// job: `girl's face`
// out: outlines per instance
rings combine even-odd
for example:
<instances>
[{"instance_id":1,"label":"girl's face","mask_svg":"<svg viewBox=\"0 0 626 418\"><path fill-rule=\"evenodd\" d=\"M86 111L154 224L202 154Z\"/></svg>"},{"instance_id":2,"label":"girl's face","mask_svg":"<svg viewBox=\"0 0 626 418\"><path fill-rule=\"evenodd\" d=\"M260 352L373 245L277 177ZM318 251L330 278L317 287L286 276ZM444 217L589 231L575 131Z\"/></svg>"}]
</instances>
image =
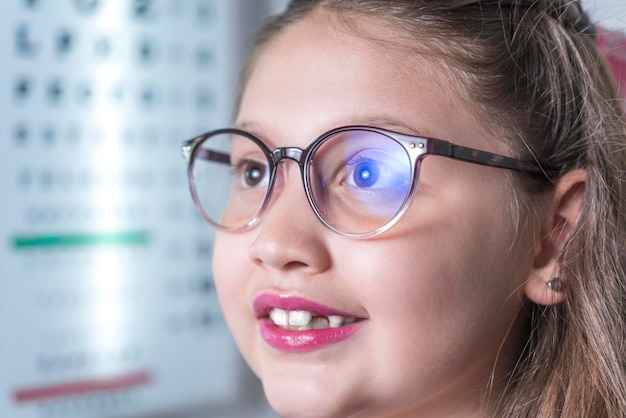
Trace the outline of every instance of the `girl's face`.
<instances>
[{"instance_id":1,"label":"girl's face","mask_svg":"<svg viewBox=\"0 0 626 418\"><path fill-rule=\"evenodd\" d=\"M288 178L257 226L242 233L217 233L213 266L216 285L227 322L245 359L262 381L268 400L280 415L291 417L412 416L469 416L479 413L481 397L492 373L499 378L516 358L523 322L515 320L524 298L519 289L530 272L533 256L533 228L516 228L528 222L513 210L513 194L506 170L484 167L441 157L427 156L422 167L419 188L411 206L397 226L373 239L353 240L328 230L316 217L306 199L297 164L287 160L282 164ZM236 125L262 138L270 148L289 146L306 148L315 137L335 127L356 124L372 125L406 133L446 139L459 144L498 153L507 153L505 147L482 127L469 109L459 100L461 84L439 63L369 39L322 14L289 26L264 49L254 67L244 93ZM358 27L384 40L398 35L379 22L362 18ZM321 329L297 330L276 326L290 316L294 324L307 322L310 314Z\"/></svg>"}]
</instances>

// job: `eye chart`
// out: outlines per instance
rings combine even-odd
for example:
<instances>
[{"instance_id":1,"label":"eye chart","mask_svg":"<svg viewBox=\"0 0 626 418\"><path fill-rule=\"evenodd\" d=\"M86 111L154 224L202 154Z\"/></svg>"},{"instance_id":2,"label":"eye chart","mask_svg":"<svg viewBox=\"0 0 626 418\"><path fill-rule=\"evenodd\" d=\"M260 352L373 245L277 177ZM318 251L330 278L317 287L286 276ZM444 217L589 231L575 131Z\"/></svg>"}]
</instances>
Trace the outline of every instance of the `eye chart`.
<instances>
[{"instance_id":1,"label":"eye chart","mask_svg":"<svg viewBox=\"0 0 626 418\"><path fill-rule=\"evenodd\" d=\"M212 232L195 213L187 190L185 164L179 154L182 140L229 123L242 52L241 8L235 0L4 0L0 6L0 248L0 418L109 417L229 416L237 404L246 403L251 379L244 368L218 309L210 268ZM252 7L245 11L252 19L260 16Z\"/></svg>"}]
</instances>

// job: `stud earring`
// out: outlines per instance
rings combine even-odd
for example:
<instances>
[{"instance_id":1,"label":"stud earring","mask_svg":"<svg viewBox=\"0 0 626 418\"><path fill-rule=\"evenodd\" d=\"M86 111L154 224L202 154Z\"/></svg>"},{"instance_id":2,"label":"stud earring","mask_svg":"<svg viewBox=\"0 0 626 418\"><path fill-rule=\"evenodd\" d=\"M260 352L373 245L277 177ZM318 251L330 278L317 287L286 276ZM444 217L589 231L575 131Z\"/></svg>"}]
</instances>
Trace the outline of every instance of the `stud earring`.
<instances>
[{"instance_id":1,"label":"stud earring","mask_svg":"<svg viewBox=\"0 0 626 418\"><path fill-rule=\"evenodd\" d=\"M563 285L561 280L559 277L555 277L553 278L547 282L547 287L554 292L558 292L557 293L562 291Z\"/></svg>"}]
</instances>

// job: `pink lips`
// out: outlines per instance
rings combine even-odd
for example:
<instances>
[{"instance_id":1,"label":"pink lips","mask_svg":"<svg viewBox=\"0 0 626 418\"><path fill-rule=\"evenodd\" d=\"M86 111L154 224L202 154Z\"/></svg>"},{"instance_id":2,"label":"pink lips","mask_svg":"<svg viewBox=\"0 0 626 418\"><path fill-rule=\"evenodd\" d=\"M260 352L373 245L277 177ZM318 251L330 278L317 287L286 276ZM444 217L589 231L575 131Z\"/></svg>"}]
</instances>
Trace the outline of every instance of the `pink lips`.
<instances>
[{"instance_id":1,"label":"pink lips","mask_svg":"<svg viewBox=\"0 0 626 418\"><path fill-rule=\"evenodd\" d=\"M314 312L321 315L338 315L346 317L354 317L354 315L336 310L326 306L301 298L293 296L281 296L269 294L262 294L255 299L253 305L254 311L259 321L260 335L269 346L279 351L292 352L301 352L317 350L340 342L350 337L361 328L364 322L360 321L337 328L297 331L287 330L277 327L268 317L269 312L273 307L285 310L305 310Z\"/></svg>"}]
</instances>

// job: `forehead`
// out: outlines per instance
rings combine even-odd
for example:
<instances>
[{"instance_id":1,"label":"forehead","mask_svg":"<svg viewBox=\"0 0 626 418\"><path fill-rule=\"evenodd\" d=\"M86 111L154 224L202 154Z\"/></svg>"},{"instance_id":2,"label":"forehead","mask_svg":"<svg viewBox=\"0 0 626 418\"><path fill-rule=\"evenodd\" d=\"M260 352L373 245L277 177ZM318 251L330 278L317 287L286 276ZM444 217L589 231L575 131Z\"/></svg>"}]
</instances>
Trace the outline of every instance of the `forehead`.
<instances>
[{"instance_id":1,"label":"forehead","mask_svg":"<svg viewBox=\"0 0 626 418\"><path fill-rule=\"evenodd\" d=\"M450 83L441 83L444 79L443 66L435 59L436 55L427 50L424 45L382 19L367 15L341 14L335 15L324 11L315 13L284 28L262 48L252 66L251 77L259 74L259 67L264 67L276 75L280 70L283 75L290 72L294 75L308 76L311 81L314 74L326 77L335 76L327 79L330 83L334 78L348 78L355 80L362 76L390 78L398 82L407 80L405 75L428 77L431 83L439 83L439 87L445 88ZM300 70L300 74L294 74L296 68Z\"/></svg>"},{"instance_id":2,"label":"forehead","mask_svg":"<svg viewBox=\"0 0 626 418\"><path fill-rule=\"evenodd\" d=\"M310 139L334 127L350 124L362 124L368 121L387 120L398 126L380 126L425 136L456 138L458 133L468 133L468 124L476 124L475 118L458 97L462 96L462 85L454 71L429 55L419 54L409 43L405 32L393 28L382 20L370 17L339 18L326 13L317 13L287 27L266 45L257 57L243 93L237 125L261 125L265 132L287 128L292 132L301 132Z\"/></svg>"}]
</instances>

